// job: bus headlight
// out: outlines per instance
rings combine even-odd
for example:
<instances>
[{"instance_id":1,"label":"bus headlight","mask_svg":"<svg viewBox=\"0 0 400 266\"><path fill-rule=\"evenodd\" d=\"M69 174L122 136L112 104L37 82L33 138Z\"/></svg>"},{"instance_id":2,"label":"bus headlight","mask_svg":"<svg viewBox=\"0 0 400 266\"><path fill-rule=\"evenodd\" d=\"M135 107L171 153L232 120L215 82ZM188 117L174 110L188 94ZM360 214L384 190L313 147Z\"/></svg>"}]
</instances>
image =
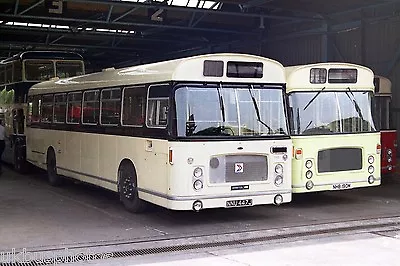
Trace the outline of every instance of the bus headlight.
<instances>
[{"instance_id":1,"label":"bus headlight","mask_svg":"<svg viewBox=\"0 0 400 266\"><path fill-rule=\"evenodd\" d=\"M200 180L195 180L193 184L193 188L196 190L199 190L203 188L203 182Z\"/></svg>"},{"instance_id":2,"label":"bus headlight","mask_svg":"<svg viewBox=\"0 0 400 266\"><path fill-rule=\"evenodd\" d=\"M368 178L368 182L369 184L373 184L375 180L374 176L370 175Z\"/></svg>"},{"instance_id":3,"label":"bus headlight","mask_svg":"<svg viewBox=\"0 0 400 266\"><path fill-rule=\"evenodd\" d=\"M309 191L310 190L312 189L314 185L312 181L310 179L308 182L307 180L306 187Z\"/></svg>"},{"instance_id":4,"label":"bus headlight","mask_svg":"<svg viewBox=\"0 0 400 266\"><path fill-rule=\"evenodd\" d=\"M203 172L202 168L198 167L196 167L193 172L193 176L197 178L201 177L202 175L203 177Z\"/></svg>"},{"instance_id":5,"label":"bus headlight","mask_svg":"<svg viewBox=\"0 0 400 266\"><path fill-rule=\"evenodd\" d=\"M283 172L283 168L282 164L277 164L275 167L275 173L279 174L280 176Z\"/></svg>"},{"instance_id":6,"label":"bus headlight","mask_svg":"<svg viewBox=\"0 0 400 266\"><path fill-rule=\"evenodd\" d=\"M389 156L387 160L390 164L392 162L392 158L390 157Z\"/></svg>"},{"instance_id":7,"label":"bus headlight","mask_svg":"<svg viewBox=\"0 0 400 266\"><path fill-rule=\"evenodd\" d=\"M275 178L274 182L276 186L280 186L283 182L283 176L281 175L277 175Z\"/></svg>"},{"instance_id":8,"label":"bus headlight","mask_svg":"<svg viewBox=\"0 0 400 266\"><path fill-rule=\"evenodd\" d=\"M375 163L374 162L374 158L371 154L368 158L368 162L371 164Z\"/></svg>"},{"instance_id":9,"label":"bus headlight","mask_svg":"<svg viewBox=\"0 0 400 266\"><path fill-rule=\"evenodd\" d=\"M312 178L313 174L311 170L308 170L306 173L306 178L308 179Z\"/></svg>"},{"instance_id":10,"label":"bus headlight","mask_svg":"<svg viewBox=\"0 0 400 266\"><path fill-rule=\"evenodd\" d=\"M374 168L371 164L368 168L368 171L371 175L374 171Z\"/></svg>"},{"instance_id":11,"label":"bus headlight","mask_svg":"<svg viewBox=\"0 0 400 266\"><path fill-rule=\"evenodd\" d=\"M389 149L387 150L387 154L391 156L392 155L392 151L393 150Z\"/></svg>"},{"instance_id":12,"label":"bus headlight","mask_svg":"<svg viewBox=\"0 0 400 266\"><path fill-rule=\"evenodd\" d=\"M311 168L313 164L311 160L307 160L305 164L306 168L309 169Z\"/></svg>"}]
</instances>

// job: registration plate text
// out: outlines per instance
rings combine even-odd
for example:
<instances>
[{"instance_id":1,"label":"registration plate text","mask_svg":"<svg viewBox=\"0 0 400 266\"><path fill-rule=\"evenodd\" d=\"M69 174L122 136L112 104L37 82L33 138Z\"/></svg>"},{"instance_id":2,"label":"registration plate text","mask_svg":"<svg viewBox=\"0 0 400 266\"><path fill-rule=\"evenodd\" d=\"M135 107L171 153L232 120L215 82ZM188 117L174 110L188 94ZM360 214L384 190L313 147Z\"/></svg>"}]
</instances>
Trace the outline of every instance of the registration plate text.
<instances>
[{"instance_id":1,"label":"registration plate text","mask_svg":"<svg viewBox=\"0 0 400 266\"><path fill-rule=\"evenodd\" d=\"M252 206L253 202L252 203L252 199L245 199L241 200L231 200L226 202L226 206L227 208L234 207L235 207Z\"/></svg>"},{"instance_id":2,"label":"registration plate text","mask_svg":"<svg viewBox=\"0 0 400 266\"><path fill-rule=\"evenodd\" d=\"M333 184L332 187L334 190L340 190L347 189L351 188L351 184L349 183L340 183L338 184Z\"/></svg>"}]
</instances>

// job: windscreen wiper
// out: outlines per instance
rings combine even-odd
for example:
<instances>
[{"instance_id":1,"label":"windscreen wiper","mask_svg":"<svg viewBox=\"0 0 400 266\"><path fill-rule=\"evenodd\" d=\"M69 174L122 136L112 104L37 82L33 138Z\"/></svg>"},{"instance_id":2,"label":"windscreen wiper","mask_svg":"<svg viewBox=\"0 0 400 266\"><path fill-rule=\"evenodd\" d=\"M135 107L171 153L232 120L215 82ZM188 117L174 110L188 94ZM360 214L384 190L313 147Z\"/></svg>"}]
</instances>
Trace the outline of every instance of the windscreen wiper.
<instances>
[{"instance_id":1,"label":"windscreen wiper","mask_svg":"<svg viewBox=\"0 0 400 266\"><path fill-rule=\"evenodd\" d=\"M313 122L311 119L310 121L306 127L303 131L303 132L307 130L312 123Z\"/></svg>"},{"instance_id":2,"label":"windscreen wiper","mask_svg":"<svg viewBox=\"0 0 400 266\"><path fill-rule=\"evenodd\" d=\"M248 89L253 102L254 107L256 112L258 122L259 122L265 126L268 130L269 131L268 133L269 135L272 131L271 127L267 125L264 121L261 120L259 108L255 99L253 95L252 90L254 90L254 89L253 85L250 85Z\"/></svg>"},{"instance_id":3,"label":"windscreen wiper","mask_svg":"<svg viewBox=\"0 0 400 266\"><path fill-rule=\"evenodd\" d=\"M296 117L297 125L297 131L299 135L300 133L300 121L301 123L300 119L299 108L297 108L297 113L296 111L297 115Z\"/></svg>"},{"instance_id":4,"label":"windscreen wiper","mask_svg":"<svg viewBox=\"0 0 400 266\"><path fill-rule=\"evenodd\" d=\"M351 94L353 98L353 100L350 96L348 92L346 92L346 94L350 100L353 104L355 108L356 111L361 119L364 120L361 109L355 99L355 97L353 93L350 88L349 86L347 89Z\"/></svg>"},{"instance_id":5,"label":"windscreen wiper","mask_svg":"<svg viewBox=\"0 0 400 266\"><path fill-rule=\"evenodd\" d=\"M304 108L303 110L306 110L313 101L318 97L320 93L324 91L326 87L324 87L310 100Z\"/></svg>"},{"instance_id":6,"label":"windscreen wiper","mask_svg":"<svg viewBox=\"0 0 400 266\"><path fill-rule=\"evenodd\" d=\"M222 113L222 117L224 124L225 122L225 111L223 99L221 94L220 89L222 89L222 83L219 83L219 87L217 87L218 97L219 97L220 109Z\"/></svg>"}]
</instances>

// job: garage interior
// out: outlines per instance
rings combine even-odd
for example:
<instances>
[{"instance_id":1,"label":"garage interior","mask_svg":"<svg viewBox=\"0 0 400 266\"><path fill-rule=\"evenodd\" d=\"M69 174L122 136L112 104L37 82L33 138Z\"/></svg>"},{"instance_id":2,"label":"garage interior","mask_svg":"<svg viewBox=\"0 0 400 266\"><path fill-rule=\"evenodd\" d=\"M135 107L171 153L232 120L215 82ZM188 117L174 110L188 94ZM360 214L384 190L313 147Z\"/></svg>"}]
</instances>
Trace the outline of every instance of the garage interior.
<instances>
[{"instance_id":1,"label":"garage interior","mask_svg":"<svg viewBox=\"0 0 400 266\"><path fill-rule=\"evenodd\" d=\"M400 127L400 0L343 0L329 1L307 0L225 0L221 1L179 0L158 1L154 0L109 1L104 0L2 0L0 6L0 61L23 51L34 50L61 50L78 52L84 57L88 73L111 67L117 68L208 53L229 52L256 54L274 59L286 66L322 62L344 62L364 65L372 69L375 74L389 78L392 83L391 126L394 130ZM137 248L148 248L152 246L151 241L161 241L174 239L181 244L195 237L208 237L220 234L232 234L244 231L273 230L282 227L306 226L343 221L361 221L365 219L388 219L398 217L400 180L398 174L385 178L381 187L354 190L354 194L347 191L300 197L292 204L279 207L264 206L232 210L211 210L195 215L191 212L183 213L164 210L156 207L147 215L126 213L114 194L88 185L70 183L59 189L48 185L41 171L25 177L8 168L0 179L0 251L26 248L31 251L62 251L65 247L78 250L87 247L104 251L131 250L133 244ZM385 225L397 226L396 222Z\"/></svg>"},{"instance_id":2,"label":"garage interior","mask_svg":"<svg viewBox=\"0 0 400 266\"><path fill-rule=\"evenodd\" d=\"M182 0L157 1L153 0L112 1L100 0L4 0L0 6L0 60L22 51L31 50L63 50L79 52L86 61L87 72L98 71L109 66L117 68L207 53L226 52L234 52L256 54L274 59L286 66L329 61L354 63L364 65L372 69L375 74L389 78L392 82L393 96L391 109L393 116L392 127L397 129L400 122L400 99L398 93L400 66L400 0L361 0L324 2L313 0L296 1L292 0L226 0L222 1Z\"/></svg>"}]
</instances>

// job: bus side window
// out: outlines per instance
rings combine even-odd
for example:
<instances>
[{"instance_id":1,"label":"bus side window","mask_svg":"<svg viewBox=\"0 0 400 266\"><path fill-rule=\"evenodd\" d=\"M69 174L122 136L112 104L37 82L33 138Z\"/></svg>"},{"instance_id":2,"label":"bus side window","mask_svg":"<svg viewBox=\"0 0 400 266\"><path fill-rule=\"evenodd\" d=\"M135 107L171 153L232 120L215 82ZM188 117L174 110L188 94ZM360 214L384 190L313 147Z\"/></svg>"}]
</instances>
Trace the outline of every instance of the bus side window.
<instances>
[{"instance_id":1,"label":"bus side window","mask_svg":"<svg viewBox=\"0 0 400 266\"><path fill-rule=\"evenodd\" d=\"M169 96L171 87L168 85L154 85L149 87L148 95L147 116L146 122L147 126L152 127L159 127L164 128L167 126L168 122L167 123L169 104Z\"/></svg>"},{"instance_id":2,"label":"bus side window","mask_svg":"<svg viewBox=\"0 0 400 266\"><path fill-rule=\"evenodd\" d=\"M52 94L50 95L44 95L42 96L41 115L41 120L39 120L43 123L52 123L53 121L53 109L54 95Z\"/></svg>"},{"instance_id":3,"label":"bus side window","mask_svg":"<svg viewBox=\"0 0 400 266\"><path fill-rule=\"evenodd\" d=\"M145 106L145 91L144 87L135 87L133 88L125 88L123 91L123 107L122 124L125 125L141 126L144 124Z\"/></svg>"},{"instance_id":4,"label":"bus side window","mask_svg":"<svg viewBox=\"0 0 400 266\"><path fill-rule=\"evenodd\" d=\"M18 60L13 62L13 82L18 82L22 81L22 65L20 61Z\"/></svg>"},{"instance_id":5,"label":"bus side window","mask_svg":"<svg viewBox=\"0 0 400 266\"><path fill-rule=\"evenodd\" d=\"M40 121L41 97L38 95L34 96L30 96L28 100L28 108L27 125L31 125L32 124L37 123Z\"/></svg>"},{"instance_id":6,"label":"bus side window","mask_svg":"<svg viewBox=\"0 0 400 266\"><path fill-rule=\"evenodd\" d=\"M54 98L54 122L57 123L65 123L66 119L66 93L61 93L63 94L56 94Z\"/></svg>"},{"instance_id":7,"label":"bus side window","mask_svg":"<svg viewBox=\"0 0 400 266\"><path fill-rule=\"evenodd\" d=\"M85 124L98 124L99 118L99 90L91 90L93 91L88 91L84 92L83 97L83 106L82 123Z\"/></svg>"},{"instance_id":8,"label":"bus side window","mask_svg":"<svg viewBox=\"0 0 400 266\"><path fill-rule=\"evenodd\" d=\"M103 89L101 92L101 107L100 124L105 125L118 125L120 120L121 98L121 90L122 89L119 88L115 89Z\"/></svg>"},{"instance_id":9,"label":"bus side window","mask_svg":"<svg viewBox=\"0 0 400 266\"><path fill-rule=\"evenodd\" d=\"M67 100L67 123L72 124L77 124L80 122L81 114L81 109L82 93L80 92L70 92L72 93L68 93Z\"/></svg>"},{"instance_id":10,"label":"bus side window","mask_svg":"<svg viewBox=\"0 0 400 266\"><path fill-rule=\"evenodd\" d=\"M5 70L5 66L4 65L0 65L0 85L5 84L6 74Z\"/></svg>"},{"instance_id":11,"label":"bus side window","mask_svg":"<svg viewBox=\"0 0 400 266\"><path fill-rule=\"evenodd\" d=\"M13 77L12 78L13 74L13 67L12 63L8 63L8 65L7 63L5 67L6 73L6 84L11 83L12 83Z\"/></svg>"}]
</instances>

